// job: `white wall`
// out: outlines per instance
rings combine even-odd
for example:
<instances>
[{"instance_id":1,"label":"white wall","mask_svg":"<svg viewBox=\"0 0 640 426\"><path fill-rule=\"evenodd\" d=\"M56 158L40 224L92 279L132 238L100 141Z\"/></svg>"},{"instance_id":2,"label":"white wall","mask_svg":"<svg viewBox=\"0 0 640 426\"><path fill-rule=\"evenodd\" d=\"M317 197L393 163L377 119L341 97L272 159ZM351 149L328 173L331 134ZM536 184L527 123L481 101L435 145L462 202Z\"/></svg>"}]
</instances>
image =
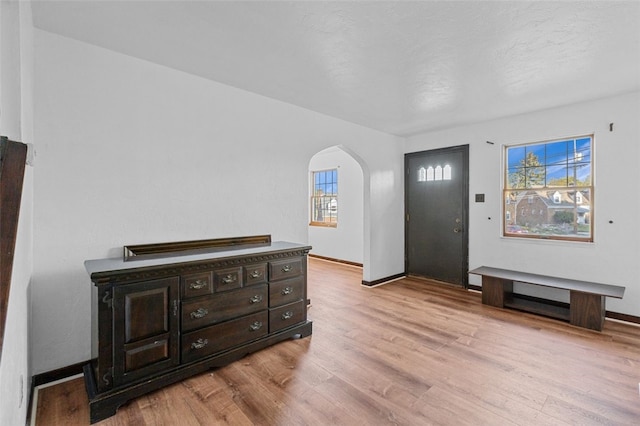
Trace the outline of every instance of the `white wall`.
<instances>
[{"instance_id":1,"label":"white wall","mask_svg":"<svg viewBox=\"0 0 640 426\"><path fill-rule=\"evenodd\" d=\"M484 265L626 286L624 299L607 299L608 310L640 317L640 261L640 233L638 225L638 214L640 207L637 185L640 180L640 143L640 92L635 92L601 100L430 133L413 136L406 141L405 150L409 152L463 144L470 144L470 192L469 267L473 268ZM591 133L595 134L595 240L593 244L509 239L501 237L501 153L503 145L547 140ZM485 203L474 203L475 193L486 193ZM469 282L480 285L479 277L471 275ZM609 123L614 123L614 132L609 132ZM492 141L494 146L485 142Z\"/></svg>"},{"instance_id":2,"label":"white wall","mask_svg":"<svg viewBox=\"0 0 640 426\"><path fill-rule=\"evenodd\" d=\"M30 283L32 268L32 247L33 175L31 167L26 167L25 173L11 283L0 365L0 425L14 425L25 424L30 393L31 371L29 363ZM0 135L7 136L12 140L31 143L33 117L32 102L32 28L30 4L25 2L13 2L1 1L0 6Z\"/></svg>"},{"instance_id":3,"label":"white wall","mask_svg":"<svg viewBox=\"0 0 640 426\"><path fill-rule=\"evenodd\" d=\"M15 2L1 1L0 6L0 50L1 54L0 71L0 127L3 131L2 136L6 136L13 140L19 140L21 136L20 131L20 115L21 111L20 86L20 33L19 4Z\"/></svg>"},{"instance_id":4,"label":"white wall","mask_svg":"<svg viewBox=\"0 0 640 426\"><path fill-rule=\"evenodd\" d=\"M333 147L324 150L313 156L309 164L309 172L338 168L338 227L309 226L308 233L308 243L313 246L311 253L336 259L359 263L363 263L363 244L364 216L363 205L364 201L363 170L355 159L343 150L337 147Z\"/></svg>"},{"instance_id":5,"label":"white wall","mask_svg":"<svg viewBox=\"0 0 640 426\"><path fill-rule=\"evenodd\" d=\"M40 373L87 360L90 356L90 283L82 263L87 259L121 256L122 245L131 244L271 233L274 240L308 241L308 165L312 155L329 146L343 145L364 159L378 184L365 190L365 207L376 211L365 219L365 228L370 229L371 247L365 250L365 279L376 279L403 272L402 183L402 142L398 138L164 67L42 31L35 30L35 137L39 160L35 171L34 260L33 293L34 373Z\"/></svg>"}]
</instances>

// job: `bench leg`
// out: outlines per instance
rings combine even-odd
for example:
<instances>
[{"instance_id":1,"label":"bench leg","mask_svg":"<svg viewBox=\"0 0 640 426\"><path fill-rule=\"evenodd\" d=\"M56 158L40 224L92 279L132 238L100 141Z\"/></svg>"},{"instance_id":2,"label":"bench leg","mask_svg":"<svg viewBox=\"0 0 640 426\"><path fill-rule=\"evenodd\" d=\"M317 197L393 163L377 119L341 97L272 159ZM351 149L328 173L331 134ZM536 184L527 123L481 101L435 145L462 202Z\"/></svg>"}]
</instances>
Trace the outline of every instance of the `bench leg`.
<instances>
[{"instance_id":1,"label":"bench leg","mask_svg":"<svg viewBox=\"0 0 640 426\"><path fill-rule=\"evenodd\" d=\"M605 313L605 297L600 295L594 294L584 293L576 291L570 291L570 323L573 325L594 330L601 331L604 323Z\"/></svg>"},{"instance_id":2,"label":"bench leg","mask_svg":"<svg viewBox=\"0 0 640 426\"><path fill-rule=\"evenodd\" d=\"M505 297L509 297L509 295L513 293L513 281L487 276L482 276L482 303L488 305L502 308L504 307Z\"/></svg>"}]
</instances>

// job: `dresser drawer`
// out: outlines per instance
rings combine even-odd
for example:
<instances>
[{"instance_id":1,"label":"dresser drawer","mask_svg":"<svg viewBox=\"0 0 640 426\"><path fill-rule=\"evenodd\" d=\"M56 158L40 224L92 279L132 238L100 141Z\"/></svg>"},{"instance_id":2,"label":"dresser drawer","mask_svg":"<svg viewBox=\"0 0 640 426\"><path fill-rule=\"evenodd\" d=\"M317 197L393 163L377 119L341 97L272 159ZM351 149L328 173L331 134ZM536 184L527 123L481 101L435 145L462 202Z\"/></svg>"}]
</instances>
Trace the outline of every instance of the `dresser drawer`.
<instances>
[{"instance_id":1,"label":"dresser drawer","mask_svg":"<svg viewBox=\"0 0 640 426\"><path fill-rule=\"evenodd\" d=\"M186 275L181 277L181 292L183 298L189 298L201 296L213 293L213 281L211 272Z\"/></svg>"},{"instance_id":2,"label":"dresser drawer","mask_svg":"<svg viewBox=\"0 0 640 426\"><path fill-rule=\"evenodd\" d=\"M284 329L302 322L306 319L306 310L305 301L301 301L293 303L278 308L270 309L269 312L269 332L272 333L282 329Z\"/></svg>"},{"instance_id":3,"label":"dresser drawer","mask_svg":"<svg viewBox=\"0 0 640 426\"><path fill-rule=\"evenodd\" d=\"M285 279L297 276L302 274L302 259L299 257L294 257L287 260L282 260L269 263L269 273L270 281Z\"/></svg>"},{"instance_id":4,"label":"dresser drawer","mask_svg":"<svg viewBox=\"0 0 640 426\"><path fill-rule=\"evenodd\" d=\"M267 282L267 263L258 264L248 265L244 267L244 278L245 286L246 286Z\"/></svg>"},{"instance_id":5,"label":"dresser drawer","mask_svg":"<svg viewBox=\"0 0 640 426\"><path fill-rule=\"evenodd\" d=\"M213 272L214 278L214 288L215 292L220 292L239 288L243 286L243 267L235 267L233 268L229 268L216 270Z\"/></svg>"},{"instance_id":6,"label":"dresser drawer","mask_svg":"<svg viewBox=\"0 0 640 426\"><path fill-rule=\"evenodd\" d=\"M228 292L216 294L187 301L182 303L182 330L187 331L212 324L221 322L229 319L259 311L267 308L268 304L268 285L262 284Z\"/></svg>"},{"instance_id":7,"label":"dresser drawer","mask_svg":"<svg viewBox=\"0 0 640 426\"><path fill-rule=\"evenodd\" d=\"M231 348L267 335L268 331L268 315L266 310L261 312L239 318L192 332L184 334L182 338L182 362L185 363L197 360L205 356Z\"/></svg>"},{"instance_id":8,"label":"dresser drawer","mask_svg":"<svg viewBox=\"0 0 640 426\"><path fill-rule=\"evenodd\" d=\"M269 307L276 307L304 299L304 278L301 276L298 277L270 283L269 286Z\"/></svg>"}]
</instances>

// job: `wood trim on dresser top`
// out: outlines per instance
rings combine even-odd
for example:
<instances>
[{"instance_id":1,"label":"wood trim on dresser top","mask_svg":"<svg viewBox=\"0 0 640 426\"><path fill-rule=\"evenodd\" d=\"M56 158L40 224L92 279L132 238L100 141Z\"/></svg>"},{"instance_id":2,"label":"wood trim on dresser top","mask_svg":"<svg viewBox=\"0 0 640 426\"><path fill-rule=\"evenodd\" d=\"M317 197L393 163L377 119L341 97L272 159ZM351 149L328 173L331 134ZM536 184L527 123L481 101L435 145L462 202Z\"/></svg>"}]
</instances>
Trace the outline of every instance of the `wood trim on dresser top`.
<instances>
[{"instance_id":1,"label":"wood trim on dresser top","mask_svg":"<svg viewBox=\"0 0 640 426\"><path fill-rule=\"evenodd\" d=\"M271 235L260 235L258 236L238 237L201 240L161 243L144 244L124 246L123 259L126 261L165 257L203 253L209 253L217 251L226 251L232 249L255 247L265 247L270 245L271 241Z\"/></svg>"},{"instance_id":2,"label":"wood trim on dresser top","mask_svg":"<svg viewBox=\"0 0 640 426\"><path fill-rule=\"evenodd\" d=\"M89 260L85 261L85 267L93 282L97 284L104 282L120 282L144 279L159 278L172 275L198 272L204 270L233 266L252 262L256 263L296 256L307 255L311 247L289 242L277 241L271 243L266 247L257 247L237 249L210 253L181 256L173 256L161 258L140 260L130 260L126 261L116 258Z\"/></svg>"}]
</instances>

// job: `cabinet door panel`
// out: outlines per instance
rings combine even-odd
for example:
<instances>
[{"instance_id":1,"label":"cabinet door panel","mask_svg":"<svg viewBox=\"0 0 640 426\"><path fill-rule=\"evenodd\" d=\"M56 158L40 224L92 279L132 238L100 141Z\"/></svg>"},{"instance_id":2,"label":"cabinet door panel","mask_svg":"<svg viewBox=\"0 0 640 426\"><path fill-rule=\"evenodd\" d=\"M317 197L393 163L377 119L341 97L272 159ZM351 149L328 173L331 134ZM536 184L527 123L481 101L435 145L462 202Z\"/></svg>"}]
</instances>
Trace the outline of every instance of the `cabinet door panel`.
<instances>
[{"instance_id":1,"label":"cabinet door panel","mask_svg":"<svg viewBox=\"0 0 640 426\"><path fill-rule=\"evenodd\" d=\"M169 316L168 316L170 301L169 287L163 286L156 288L152 288L145 291L137 291L123 294L124 302L124 311L125 343L130 343L138 340L169 332Z\"/></svg>"},{"instance_id":2,"label":"cabinet door panel","mask_svg":"<svg viewBox=\"0 0 640 426\"><path fill-rule=\"evenodd\" d=\"M143 341L128 345L125 345L124 349L125 357L125 365L124 369L125 373L128 373L154 363L160 360L164 360L170 358L170 340L162 337L155 336L151 339L147 339Z\"/></svg>"},{"instance_id":3,"label":"cabinet door panel","mask_svg":"<svg viewBox=\"0 0 640 426\"><path fill-rule=\"evenodd\" d=\"M115 386L135 380L144 376L179 364L179 323L178 306L180 283L179 276L114 287L113 314L114 341L113 366L113 377Z\"/></svg>"}]
</instances>

